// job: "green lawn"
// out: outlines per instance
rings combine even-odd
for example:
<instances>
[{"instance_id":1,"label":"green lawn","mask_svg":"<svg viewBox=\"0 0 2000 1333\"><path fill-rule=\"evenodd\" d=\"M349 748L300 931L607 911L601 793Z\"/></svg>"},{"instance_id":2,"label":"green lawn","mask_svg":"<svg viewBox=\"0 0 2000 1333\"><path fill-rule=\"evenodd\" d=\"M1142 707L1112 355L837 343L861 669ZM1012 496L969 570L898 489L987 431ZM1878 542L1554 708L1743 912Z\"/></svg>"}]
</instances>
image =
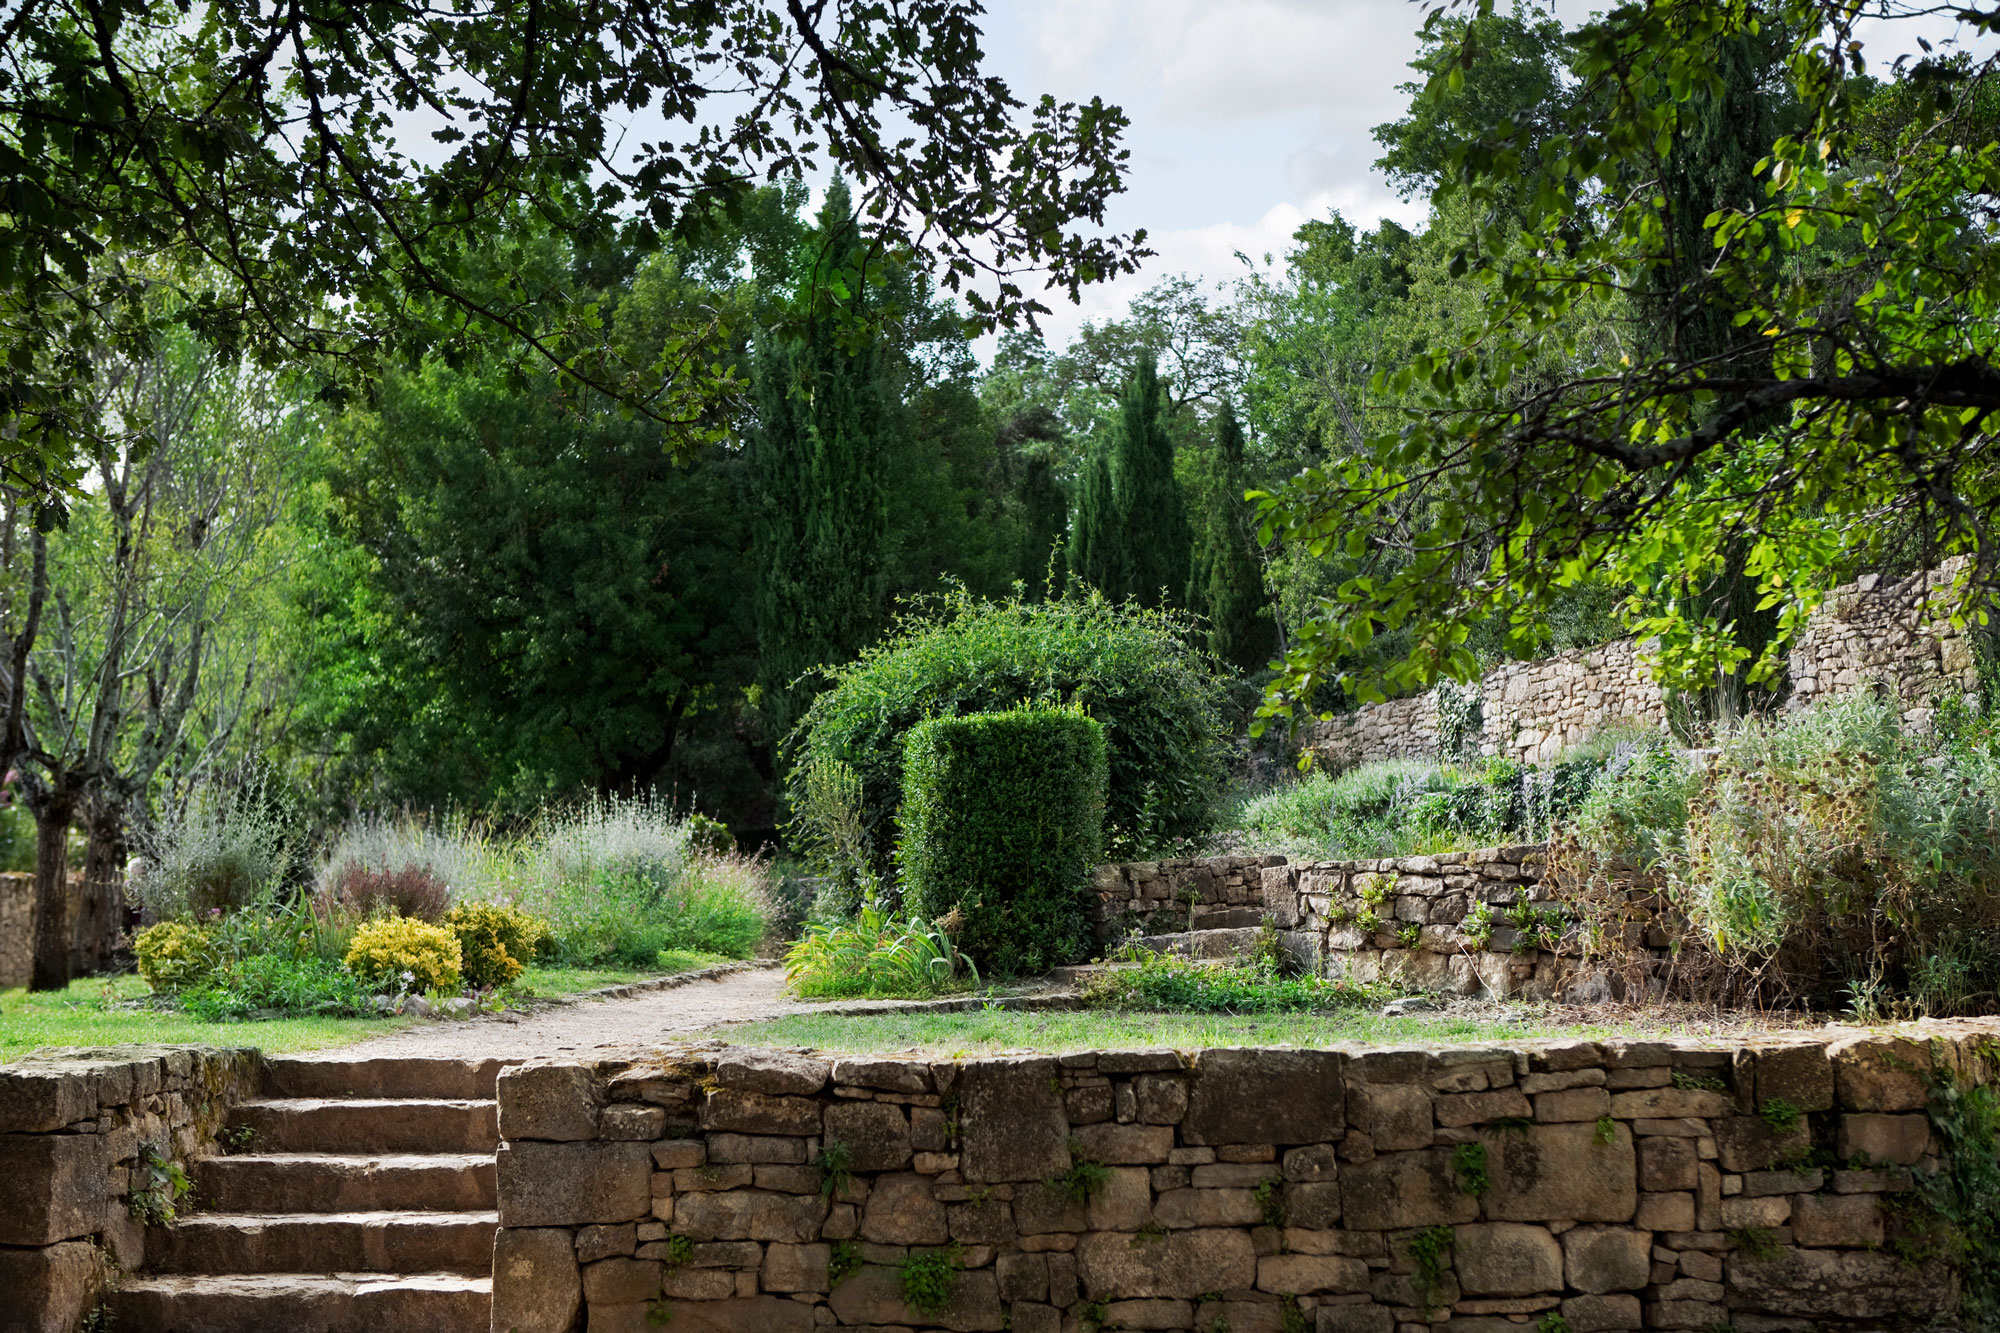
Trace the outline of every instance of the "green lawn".
<instances>
[{"instance_id":1,"label":"green lawn","mask_svg":"<svg viewBox=\"0 0 2000 1333\"><path fill-rule=\"evenodd\" d=\"M142 1043L194 1043L255 1047L268 1052L295 1052L337 1047L401 1029L421 1020L408 1017L375 1019L313 1017L214 1023L201 1022L176 1011L125 1006L149 992L137 976L77 980L62 992L31 993L21 989L0 990L0 1063L15 1060L40 1047L89 1047ZM531 967L518 984L528 994L539 997L559 996L706 966L723 960L710 955L677 953L662 956L663 967L644 971Z\"/></svg>"},{"instance_id":2,"label":"green lawn","mask_svg":"<svg viewBox=\"0 0 2000 1333\"><path fill-rule=\"evenodd\" d=\"M1012 1050L1055 1052L1142 1047L1190 1049L1235 1045L1325 1046L1349 1040L1389 1045L1557 1037L1597 1037L1667 1032L1694 1035L1700 1025L1674 1022L1663 1014L1660 1022L1581 1025L1554 1012L1538 1017L1533 1007L1490 1011L1492 1018L1437 1014L1384 1019L1372 1008L1333 1013L1245 1016L1106 1010L1035 1012L985 1010L966 1013L905 1013L790 1016L757 1023L721 1025L704 1034L744 1045L804 1046L829 1051L919 1051L946 1056L979 1055ZM1497 1022L1502 1015L1517 1015L1527 1021Z\"/></svg>"}]
</instances>

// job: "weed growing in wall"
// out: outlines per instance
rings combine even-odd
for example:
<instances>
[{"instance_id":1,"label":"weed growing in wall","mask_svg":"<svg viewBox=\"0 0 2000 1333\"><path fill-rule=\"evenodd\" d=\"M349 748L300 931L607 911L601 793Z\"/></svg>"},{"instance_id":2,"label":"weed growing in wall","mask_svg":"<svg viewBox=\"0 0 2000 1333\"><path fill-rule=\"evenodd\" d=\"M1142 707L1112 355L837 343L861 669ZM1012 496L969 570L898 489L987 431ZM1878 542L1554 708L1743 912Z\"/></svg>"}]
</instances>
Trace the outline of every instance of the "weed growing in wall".
<instances>
[{"instance_id":1,"label":"weed growing in wall","mask_svg":"<svg viewBox=\"0 0 2000 1333\"><path fill-rule=\"evenodd\" d=\"M836 1287L861 1270L864 1261L857 1247L849 1241L837 1241L832 1244L829 1251L828 1274L829 1289Z\"/></svg>"},{"instance_id":2,"label":"weed growing in wall","mask_svg":"<svg viewBox=\"0 0 2000 1333\"><path fill-rule=\"evenodd\" d=\"M906 1305L919 1314L935 1316L949 1308L953 1297L963 1256L963 1248L955 1244L941 1249L909 1254L899 1265L901 1295Z\"/></svg>"},{"instance_id":3,"label":"weed growing in wall","mask_svg":"<svg viewBox=\"0 0 2000 1333\"><path fill-rule=\"evenodd\" d=\"M820 1175L820 1191L823 1197L832 1198L846 1191L852 1183L851 1166L851 1151L846 1144L835 1141L828 1141L814 1160L814 1164Z\"/></svg>"},{"instance_id":4,"label":"weed growing in wall","mask_svg":"<svg viewBox=\"0 0 2000 1333\"><path fill-rule=\"evenodd\" d=\"M1460 1143L1453 1151L1452 1160L1454 1175L1462 1192L1475 1198L1482 1198L1490 1188L1487 1150L1483 1142Z\"/></svg>"},{"instance_id":5,"label":"weed growing in wall","mask_svg":"<svg viewBox=\"0 0 2000 1333\"><path fill-rule=\"evenodd\" d=\"M2000 1329L2000 1099L1989 1085L1961 1086L1948 1069L1935 1075L1927 1113L1940 1145L1941 1168L1933 1174L1914 1174L1921 1204L1935 1217L1936 1250L1959 1271L1962 1290L1962 1311L1969 1327L1984 1330Z\"/></svg>"},{"instance_id":6,"label":"weed growing in wall","mask_svg":"<svg viewBox=\"0 0 2000 1333\"><path fill-rule=\"evenodd\" d=\"M168 1225L177 1218L179 1204L192 1187L183 1168L167 1154L163 1144L149 1143L141 1146L128 1198L128 1211L133 1218L147 1225L158 1226Z\"/></svg>"},{"instance_id":7,"label":"weed growing in wall","mask_svg":"<svg viewBox=\"0 0 2000 1333\"><path fill-rule=\"evenodd\" d=\"M1772 1098L1765 1102L1759 1113L1767 1126L1776 1134L1788 1136L1796 1132L1801 1122L1802 1114L1798 1107L1781 1098Z\"/></svg>"},{"instance_id":8,"label":"weed growing in wall","mask_svg":"<svg viewBox=\"0 0 2000 1333\"><path fill-rule=\"evenodd\" d=\"M1444 1269L1453 1244L1454 1232L1449 1225L1440 1224L1421 1231L1411 1238L1406 1251L1415 1266L1412 1281L1420 1305L1427 1314L1438 1306L1437 1296L1442 1292Z\"/></svg>"},{"instance_id":9,"label":"weed growing in wall","mask_svg":"<svg viewBox=\"0 0 2000 1333\"><path fill-rule=\"evenodd\" d=\"M1086 1203L1107 1184L1110 1178L1109 1169L1101 1163L1082 1157L1078 1152L1079 1145L1073 1138L1070 1143L1070 1151L1075 1159L1068 1171L1045 1182L1049 1186L1062 1192L1079 1204Z\"/></svg>"}]
</instances>

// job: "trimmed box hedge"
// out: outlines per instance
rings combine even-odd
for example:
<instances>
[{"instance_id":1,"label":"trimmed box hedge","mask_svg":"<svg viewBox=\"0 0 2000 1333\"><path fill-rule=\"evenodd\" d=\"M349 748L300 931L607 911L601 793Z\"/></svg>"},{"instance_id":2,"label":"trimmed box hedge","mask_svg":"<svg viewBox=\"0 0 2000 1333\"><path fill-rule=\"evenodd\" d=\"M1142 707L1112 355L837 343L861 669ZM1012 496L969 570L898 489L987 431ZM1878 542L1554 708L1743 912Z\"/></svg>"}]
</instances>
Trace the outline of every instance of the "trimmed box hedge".
<instances>
[{"instance_id":1,"label":"trimmed box hedge","mask_svg":"<svg viewBox=\"0 0 2000 1333\"><path fill-rule=\"evenodd\" d=\"M1087 912L1091 875L1102 854L1108 767L1104 732L1099 723L1073 708L1021 708L1015 710L928 719L912 729L906 741L898 859L904 903L914 915L952 924L957 944L988 973L1006 975L1035 972L1082 957L1090 943Z\"/></svg>"}]
</instances>

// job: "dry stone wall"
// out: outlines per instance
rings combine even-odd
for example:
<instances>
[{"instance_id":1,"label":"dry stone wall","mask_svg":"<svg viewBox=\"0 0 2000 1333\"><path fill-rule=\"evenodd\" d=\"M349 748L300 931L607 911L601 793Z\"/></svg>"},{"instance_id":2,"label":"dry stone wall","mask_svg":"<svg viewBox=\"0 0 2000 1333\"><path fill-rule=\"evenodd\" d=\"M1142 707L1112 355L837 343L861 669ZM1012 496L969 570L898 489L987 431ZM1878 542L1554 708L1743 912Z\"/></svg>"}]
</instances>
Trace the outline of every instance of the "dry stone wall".
<instances>
[{"instance_id":1,"label":"dry stone wall","mask_svg":"<svg viewBox=\"0 0 2000 1333\"><path fill-rule=\"evenodd\" d=\"M1559 998L1578 985L1600 990L1604 984L1580 972L1561 937L1564 909L1543 879L1544 846L1528 844L1439 855L1348 861L1293 861L1281 855L1171 860L1103 866L1097 871L1092 921L1098 943L1108 949L1128 939L1154 950L1183 950L1209 955L1248 954L1266 922L1276 928L1289 955L1315 973L1366 981L1395 980L1428 991L1495 997ZM1627 916L1641 933L1636 943L1665 949L1667 938L1651 934L1650 918L1666 906L1649 880L1634 873L1622 885Z\"/></svg>"},{"instance_id":2,"label":"dry stone wall","mask_svg":"<svg viewBox=\"0 0 2000 1333\"><path fill-rule=\"evenodd\" d=\"M0 989L28 985L32 972L32 932L34 899L33 876L29 874L9 872L0 874ZM81 875L71 875L68 886L70 919L73 924L79 919L82 893Z\"/></svg>"},{"instance_id":3,"label":"dry stone wall","mask_svg":"<svg viewBox=\"0 0 2000 1333\"><path fill-rule=\"evenodd\" d=\"M140 1155L145 1147L179 1163L213 1154L226 1111L254 1083L256 1058L253 1051L191 1047L127 1048L99 1053L75 1051L57 1059L30 1059L0 1068L0 1294L0 1329L71 1333L95 1306L112 1264L135 1270L143 1261L143 1225L131 1215L131 1191L149 1188Z\"/></svg>"},{"instance_id":4,"label":"dry stone wall","mask_svg":"<svg viewBox=\"0 0 2000 1333\"><path fill-rule=\"evenodd\" d=\"M1912 730L1928 727L1937 700L1948 697L1977 698L1978 680L1971 640L1965 631L1926 615L1926 606L1962 569L1964 561L1956 560L1892 583L1872 574L1835 592L1794 643L1788 663L1793 692L1787 707L1801 707L1825 696L1883 687L1902 703L1904 725Z\"/></svg>"},{"instance_id":5,"label":"dry stone wall","mask_svg":"<svg viewBox=\"0 0 2000 1333\"><path fill-rule=\"evenodd\" d=\"M807 1333L835 1327L1029 1333L1226 1327L1232 1333L1525 1333L1560 1318L1573 1333L1732 1327L1742 1333L1938 1326L1957 1312L1953 1271L1900 1244L1925 1224L1911 1181L1938 1168L1940 1147L1926 1109L1939 1071L1965 1084L1993 1081L1994 1021L1741 1041L1564 1041L1476 1047L1107 1051L952 1062L697 1047L633 1060L528 1064L502 1074L493 1326L525 1333L644 1333Z\"/></svg>"}]
</instances>

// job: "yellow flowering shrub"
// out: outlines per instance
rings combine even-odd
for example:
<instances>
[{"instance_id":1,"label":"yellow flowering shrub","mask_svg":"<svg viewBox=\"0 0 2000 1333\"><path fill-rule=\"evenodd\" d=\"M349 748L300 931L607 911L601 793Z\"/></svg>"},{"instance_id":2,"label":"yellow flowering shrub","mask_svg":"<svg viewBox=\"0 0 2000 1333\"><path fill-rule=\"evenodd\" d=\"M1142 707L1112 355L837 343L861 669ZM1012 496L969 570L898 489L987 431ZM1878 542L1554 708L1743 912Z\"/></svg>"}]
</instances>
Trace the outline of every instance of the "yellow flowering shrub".
<instances>
[{"instance_id":1,"label":"yellow flowering shrub","mask_svg":"<svg viewBox=\"0 0 2000 1333\"><path fill-rule=\"evenodd\" d=\"M220 962L211 930L194 923L183 921L166 921L141 929L133 939L139 973L154 992L174 991L197 984L213 972Z\"/></svg>"},{"instance_id":2,"label":"yellow flowering shrub","mask_svg":"<svg viewBox=\"0 0 2000 1333\"><path fill-rule=\"evenodd\" d=\"M510 906L480 902L463 902L453 906L444 918L444 925L456 934L461 946L464 976L469 985L482 988L504 985L518 978L549 931L547 923L534 915Z\"/></svg>"},{"instance_id":3,"label":"yellow flowering shrub","mask_svg":"<svg viewBox=\"0 0 2000 1333\"><path fill-rule=\"evenodd\" d=\"M459 937L446 927L397 915L370 920L357 929L344 960L350 971L370 985L413 991L439 990L456 991L461 986L462 952Z\"/></svg>"}]
</instances>

